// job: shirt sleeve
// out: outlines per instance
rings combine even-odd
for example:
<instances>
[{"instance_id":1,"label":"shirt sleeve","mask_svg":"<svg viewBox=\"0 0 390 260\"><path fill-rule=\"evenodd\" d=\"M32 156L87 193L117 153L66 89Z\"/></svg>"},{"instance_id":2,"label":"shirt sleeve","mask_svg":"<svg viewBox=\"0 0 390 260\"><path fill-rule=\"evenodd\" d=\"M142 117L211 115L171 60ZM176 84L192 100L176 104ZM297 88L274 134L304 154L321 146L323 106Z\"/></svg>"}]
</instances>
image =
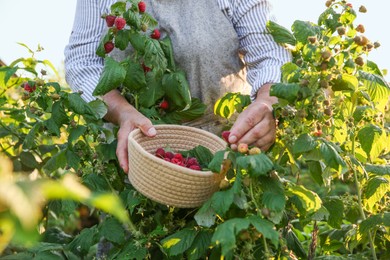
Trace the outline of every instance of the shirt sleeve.
<instances>
[{"instance_id":1,"label":"shirt sleeve","mask_svg":"<svg viewBox=\"0 0 390 260\"><path fill-rule=\"evenodd\" d=\"M291 60L291 53L283 47L275 42L272 36L267 32L266 25L268 20L275 20L271 15L271 4L266 0L250 0L246 1L236 0L229 0L230 10L225 11L231 20L239 38L239 50L242 55L247 68L247 80L252 87L251 96L252 100L254 100L259 89L266 83L276 83L280 82L281 74L281 66Z\"/></svg>"},{"instance_id":2,"label":"shirt sleeve","mask_svg":"<svg viewBox=\"0 0 390 260\"><path fill-rule=\"evenodd\" d=\"M105 28L106 27L104 19L101 18L102 14L108 13L113 0L78 0L77 3L76 10L72 32L69 39L69 43L66 45L64 53L65 57L65 77L67 82L73 91L81 91L84 93L80 96L88 102L95 99L92 94L98 82L103 69L104 59L96 55L96 51Z\"/></svg>"}]
</instances>

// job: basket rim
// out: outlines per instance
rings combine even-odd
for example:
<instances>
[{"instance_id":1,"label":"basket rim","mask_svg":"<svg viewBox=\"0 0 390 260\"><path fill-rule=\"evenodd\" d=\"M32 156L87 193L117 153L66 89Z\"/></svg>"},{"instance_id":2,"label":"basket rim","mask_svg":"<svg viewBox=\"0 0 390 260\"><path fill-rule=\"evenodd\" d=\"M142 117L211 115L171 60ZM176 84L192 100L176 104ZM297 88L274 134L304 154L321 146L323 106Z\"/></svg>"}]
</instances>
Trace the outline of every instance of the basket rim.
<instances>
[{"instance_id":1,"label":"basket rim","mask_svg":"<svg viewBox=\"0 0 390 260\"><path fill-rule=\"evenodd\" d=\"M132 143L142 155L155 162L161 164L165 167L172 168L173 170L180 171L184 173L194 175L208 177L212 176L216 174L221 174L217 172L213 172L209 170L205 171L201 170L202 171L192 169L174 164L157 157L145 150L133 137L137 134L142 133L140 129L136 128L128 134L128 143ZM196 131L201 132L215 139L219 139L223 142L225 142L223 139L218 137L218 136L201 129L193 127L180 125L166 124L154 125L156 129L158 135L158 130L169 128L176 128L184 130ZM150 138L155 138L153 137L147 137Z\"/></svg>"}]
</instances>

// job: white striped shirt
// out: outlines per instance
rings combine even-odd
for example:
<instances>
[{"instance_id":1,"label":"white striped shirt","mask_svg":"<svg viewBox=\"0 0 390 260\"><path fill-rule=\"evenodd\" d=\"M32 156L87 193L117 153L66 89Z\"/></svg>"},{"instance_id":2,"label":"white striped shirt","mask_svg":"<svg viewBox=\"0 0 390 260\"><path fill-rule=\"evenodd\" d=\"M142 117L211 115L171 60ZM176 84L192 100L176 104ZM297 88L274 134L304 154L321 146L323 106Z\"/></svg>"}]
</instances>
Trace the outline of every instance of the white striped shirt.
<instances>
[{"instance_id":1,"label":"white striped shirt","mask_svg":"<svg viewBox=\"0 0 390 260\"><path fill-rule=\"evenodd\" d=\"M280 81L281 67L284 63L290 61L291 57L290 53L273 41L272 36L266 33L266 23L270 18L270 3L265 0L218 0L219 6L224 14L229 18L237 33L239 41L239 51L243 56L247 69L247 81L252 87L251 97L254 98L257 91L261 86L267 83L275 83ZM101 15L110 12L110 6L116 1L112 0L78 0L73 28L68 44L65 49L65 65L66 79L73 91L84 91L82 97L87 101L95 100L92 93L98 82L103 69L104 59L96 55L96 50L98 46L106 25L104 20Z\"/></svg>"}]
</instances>

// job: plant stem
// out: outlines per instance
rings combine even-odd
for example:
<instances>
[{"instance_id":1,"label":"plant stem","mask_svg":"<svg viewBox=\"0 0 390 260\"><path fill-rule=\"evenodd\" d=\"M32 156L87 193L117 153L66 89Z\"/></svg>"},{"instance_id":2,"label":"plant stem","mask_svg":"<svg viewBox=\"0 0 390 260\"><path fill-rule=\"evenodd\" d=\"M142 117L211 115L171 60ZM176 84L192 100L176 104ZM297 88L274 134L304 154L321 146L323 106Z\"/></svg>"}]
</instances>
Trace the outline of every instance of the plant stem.
<instances>
[{"instance_id":1,"label":"plant stem","mask_svg":"<svg viewBox=\"0 0 390 260\"><path fill-rule=\"evenodd\" d=\"M251 180L250 184L249 189L250 187L250 195L253 202L256 208L257 214L261 217L260 213L260 209L259 206L256 201L254 197L253 189L253 185ZM268 259L269 259L269 255L270 256L268 247L266 239L264 235L265 234L262 234L263 244L264 244L265 258Z\"/></svg>"},{"instance_id":2,"label":"plant stem","mask_svg":"<svg viewBox=\"0 0 390 260\"><path fill-rule=\"evenodd\" d=\"M352 163L350 163L350 167L352 168L354 176L354 179L357 191L358 201L359 211L363 220L366 220L366 216L364 212L363 206L362 199L361 189L356 169ZM368 231L368 235L369 241L370 246L373 259L374 260L376 260L377 259L376 254L375 247L372 236L371 231ZM352 141L352 155L355 156L355 137L353 134Z\"/></svg>"}]
</instances>

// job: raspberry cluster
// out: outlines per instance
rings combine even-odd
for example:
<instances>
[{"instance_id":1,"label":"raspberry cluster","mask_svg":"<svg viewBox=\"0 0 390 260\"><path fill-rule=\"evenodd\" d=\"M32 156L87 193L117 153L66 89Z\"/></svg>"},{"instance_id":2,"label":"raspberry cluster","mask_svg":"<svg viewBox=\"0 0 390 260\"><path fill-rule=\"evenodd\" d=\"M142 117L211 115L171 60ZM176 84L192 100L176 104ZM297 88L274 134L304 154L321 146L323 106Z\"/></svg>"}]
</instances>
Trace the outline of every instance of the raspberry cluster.
<instances>
[{"instance_id":1,"label":"raspberry cluster","mask_svg":"<svg viewBox=\"0 0 390 260\"><path fill-rule=\"evenodd\" d=\"M175 153L168 151L167 151L163 148L158 148L155 153L156 156L165 160L166 161L185 167L195 170L201 171L201 167L197 159L194 157L188 156L190 157L183 157L183 155L179 153Z\"/></svg>"}]
</instances>

